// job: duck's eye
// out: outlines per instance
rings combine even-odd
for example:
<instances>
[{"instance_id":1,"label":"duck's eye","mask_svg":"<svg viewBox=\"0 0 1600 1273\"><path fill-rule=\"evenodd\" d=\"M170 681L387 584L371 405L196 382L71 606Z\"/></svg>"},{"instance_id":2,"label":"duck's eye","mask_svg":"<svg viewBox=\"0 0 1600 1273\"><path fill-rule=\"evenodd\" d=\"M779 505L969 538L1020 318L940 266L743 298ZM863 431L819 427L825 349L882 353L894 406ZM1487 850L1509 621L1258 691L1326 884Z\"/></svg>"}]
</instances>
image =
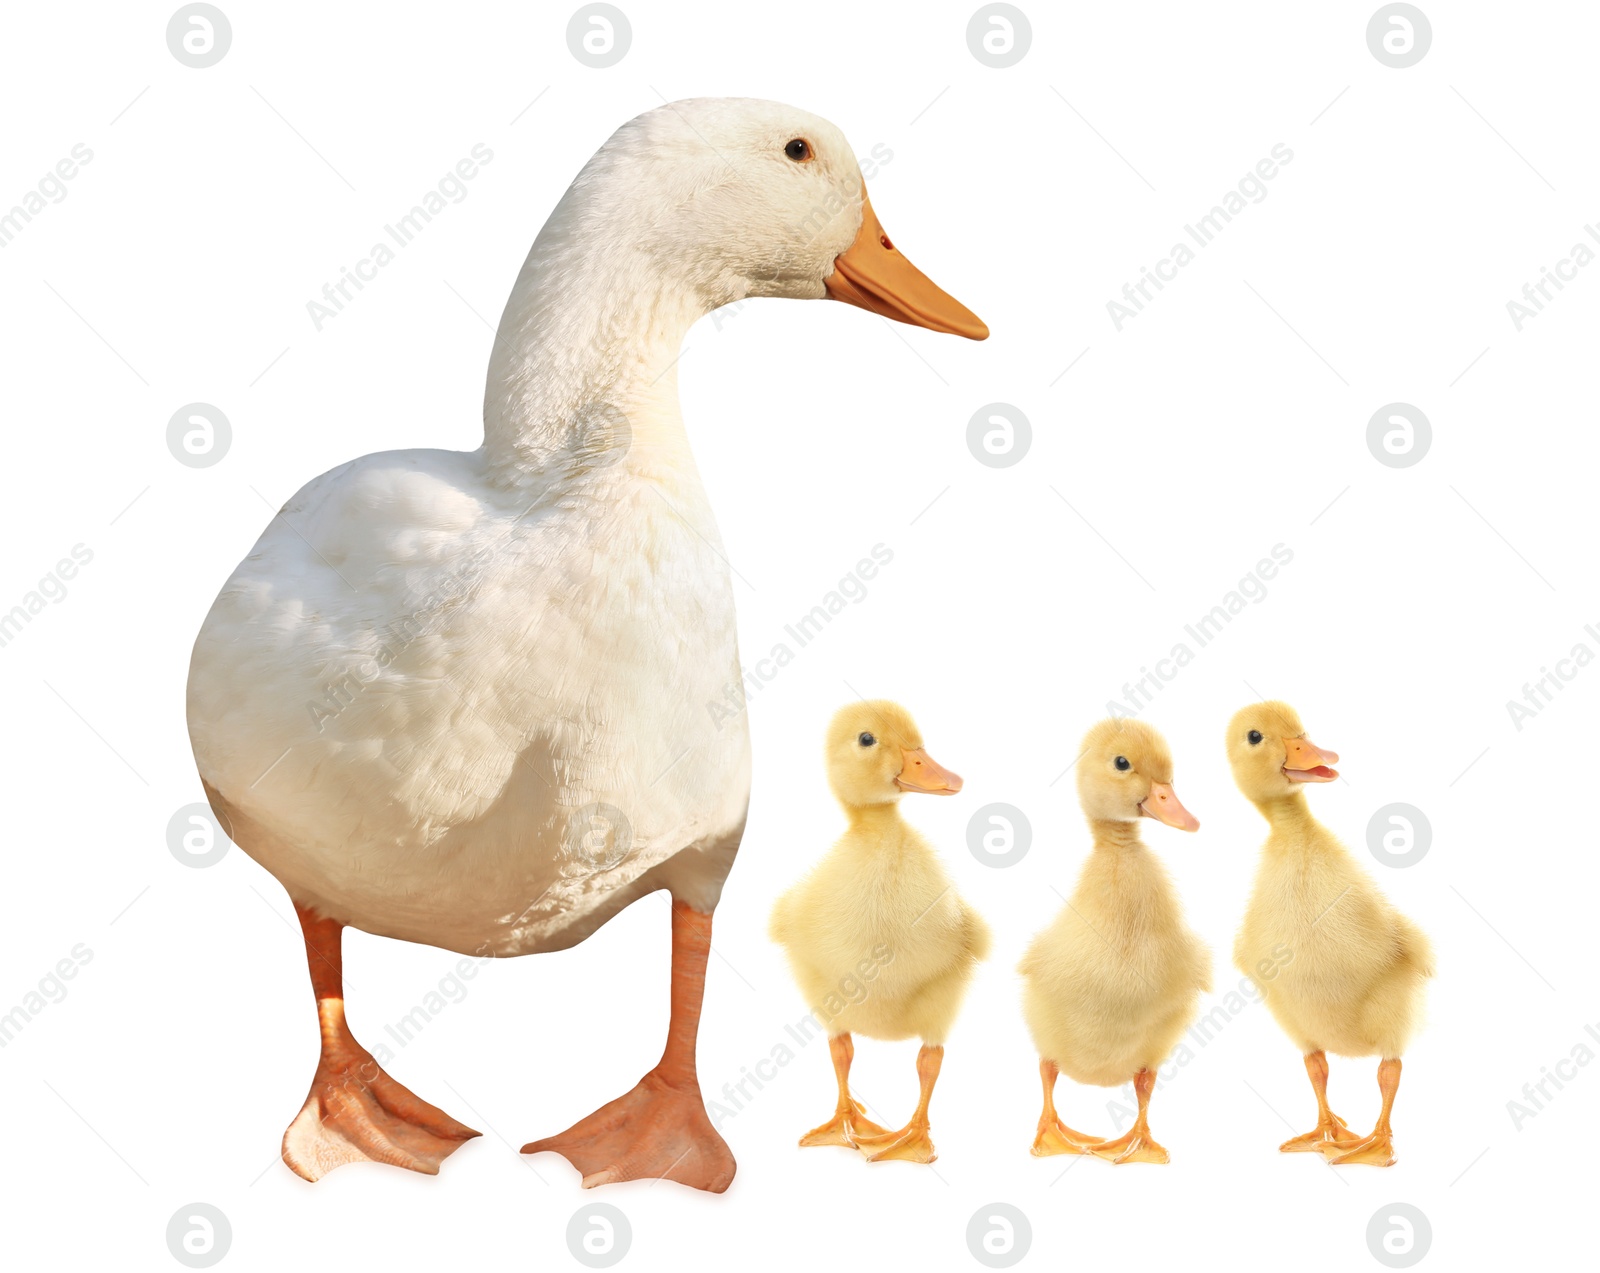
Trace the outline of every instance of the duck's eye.
<instances>
[{"instance_id":1,"label":"duck's eye","mask_svg":"<svg viewBox=\"0 0 1600 1273\"><path fill-rule=\"evenodd\" d=\"M1119 771L1127 771L1131 769L1131 762L1124 756L1118 755L1114 760L1114 766Z\"/></svg>"},{"instance_id":2,"label":"duck's eye","mask_svg":"<svg viewBox=\"0 0 1600 1273\"><path fill-rule=\"evenodd\" d=\"M1260 731L1252 729L1247 733L1247 741L1253 746L1260 744L1263 740L1263 736Z\"/></svg>"},{"instance_id":3,"label":"duck's eye","mask_svg":"<svg viewBox=\"0 0 1600 1273\"><path fill-rule=\"evenodd\" d=\"M784 152L787 157L796 162L804 162L812 158L813 152L808 142L802 138L794 138L785 145Z\"/></svg>"},{"instance_id":4,"label":"duck's eye","mask_svg":"<svg viewBox=\"0 0 1600 1273\"><path fill-rule=\"evenodd\" d=\"M861 747L866 748L873 746L876 742L875 736L868 732L862 732L858 737L858 742Z\"/></svg>"}]
</instances>

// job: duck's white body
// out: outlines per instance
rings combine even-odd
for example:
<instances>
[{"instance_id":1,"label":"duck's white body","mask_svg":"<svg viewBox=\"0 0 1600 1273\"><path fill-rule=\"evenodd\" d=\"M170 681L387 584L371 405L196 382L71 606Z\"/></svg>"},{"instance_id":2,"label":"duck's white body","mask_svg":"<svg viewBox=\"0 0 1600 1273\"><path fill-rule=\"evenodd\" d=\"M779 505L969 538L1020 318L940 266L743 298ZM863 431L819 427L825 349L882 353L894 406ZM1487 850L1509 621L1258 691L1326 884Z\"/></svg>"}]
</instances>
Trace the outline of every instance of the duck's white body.
<instances>
[{"instance_id":1,"label":"duck's white body","mask_svg":"<svg viewBox=\"0 0 1600 1273\"><path fill-rule=\"evenodd\" d=\"M641 892L664 885L711 910L737 847L748 795L750 756L744 718L708 711L739 678L731 583L692 464L669 481L636 473L626 457L536 492L495 486L486 477L484 455L419 450L371 455L313 480L274 520L219 595L196 643L189 692L191 731L200 770L235 838L302 902L368 931L477 954L515 955L578 942ZM615 817L595 804L622 811L630 843L613 843Z\"/></svg>"}]
</instances>

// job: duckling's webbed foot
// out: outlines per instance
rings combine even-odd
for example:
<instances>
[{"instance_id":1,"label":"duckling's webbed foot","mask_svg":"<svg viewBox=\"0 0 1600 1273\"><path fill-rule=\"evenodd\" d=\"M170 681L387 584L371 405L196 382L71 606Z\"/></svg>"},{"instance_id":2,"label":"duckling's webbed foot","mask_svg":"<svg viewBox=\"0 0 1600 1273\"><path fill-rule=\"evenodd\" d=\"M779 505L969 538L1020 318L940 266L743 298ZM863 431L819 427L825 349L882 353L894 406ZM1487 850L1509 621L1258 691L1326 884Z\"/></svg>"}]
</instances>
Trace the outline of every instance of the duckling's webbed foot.
<instances>
[{"instance_id":1,"label":"duckling's webbed foot","mask_svg":"<svg viewBox=\"0 0 1600 1273\"><path fill-rule=\"evenodd\" d=\"M1057 1115L1053 1098L1055 1084L1059 1071L1055 1062L1042 1058L1039 1066L1043 1091L1043 1106L1031 1152L1035 1156L1051 1156L1065 1154L1090 1154L1094 1147L1102 1143L1102 1139L1078 1132L1064 1124Z\"/></svg>"},{"instance_id":2,"label":"duckling's webbed foot","mask_svg":"<svg viewBox=\"0 0 1600 1273\"><path fill-rule=\"evenodd\" d=\"M1365 1138L1351 1136L1349 1142L1322 1145L1322 1151L1333 1165L1370 1165L1384 1167L1393 1165L1397 1160L1393 1147L1390 1119L1401 1071L1401 1061L1397 1058L1389 1058L1380 1063L1378 1075L1382 1104L1378 1120L1373 1132Z\"/></svg>"},{"instance_id":3,"label":"duckling's webbed foot","mask_svg":"<svg viewBox=\"0 0 1600 1273\"><path fill-rule=\"evenodd\" d=\"M478 1133L420 1098L386 1074L369 1052L356 1041L346 1024L342 994L341 924L296 905L304 935L321 1028L322 1046L316 1073L304 1106L285 1132L281 1152L286 1165L308 1181L316 1181L340 1165L362 1161L382 1162L427 1174L437 1174L441 1161Z\"/></svg>"},{"instance_id":4,"label":"duckling's webbed foot","mask_svg":"<svg viewBox=\"0 0 1600 1273\"><path fill-rule=\"evenodd\" d=\"M1304 1063L1315 1093L1318 1107L1318 1123L1313 1131L1292 1138L1280 1144L1280 1152L1318 1152L1326 1149L1353 1146L1360 1138L1348 1129L1346 1122L1329 1109L1326 1096L1326 1087L1329 1071L1325 1053L1319 1050L1305 1054Z\"/></svg>"},{"instance_id":5,"label":"duckling's webbed foot","mask_svg":"<svg viewBox=\"0 0 1600 1273\"><path fill-rule=\"evenodd\" d=\"M1150 1096L1154 1088L1155 1076L1151 1070L1143 1069L1134 1076L1134 1085L1138 1103L1138 1111L1134 1125L1123 1136L1091 1146L1088 1152L1117 1164L1134 1162L1164 1164L1170 1161L1168 1151L1155 1141L1148 1128L1147 1113Z\"/></svg>"},{"instance_id":6,"label":"duckling's webbed foot","mask_svg":"<svg viewBox=\"0 0 1600 1273\"><path fill-rule=\"evenodd\" d=\"M634 1179L666 1179L718 1194L729 1186L737 1169L732 1153L710 1122L700 1091L695 1063L695 1046L711 939L712 916L671 900L672 945L671 1010L667 1042L661 1061L633 1089L557 1135L524 1145L522 1153L557 1152L582 1172L584 1188Z\"/></svg>"},{"instance_id":7,"label":"duckling's webbed foot","mask_svg":"<svg viewBox=\"0 0 1600 1273\"><path fill-rule=\"evenodd\" d=\"M853 1043L850 1033L844 1032L830 1038L829 1042L838 1088L838 1102L834 1116L827 1122L806 1133L798 1142L801 1147L830 1146L855 1147L860 1138L885 1134L886 1129L866 1117L864 1107L850 1095L848 1081L853 1055Z\"/></svg>"},{"instance_id":8,"label":"duckling's webbed foot","mask_svg":"<svg viewBox=\"0 0 1600 1273\"><path fill-rule=\"evenodd\" d=\"M932 1092L942 1065L943 1047L925 1045L919 1051L917 1064L920 1086L919 1102L908 1124L900 1130L858 1137L855 1142L856 1148L871 1162L898 1161L930 1163L936 1160L936 1152L930 1136L928 1113Z\"/></svg>"},{"instance_id":9,"label":"duckling's webbed foot","mask_svg":"<svg viewBox=\"0 0 1600 1273\"><path fill-rule=\"evenodd\" d=\"M847 1106L840 1108L830 1120L806 1133L799 1141L800 1147L830 1146L856 1147L862 1139L886 1135L886 1129L866 1117L864 1107L852 1098Z\"/></svg>"},{"instance_id":10,"label":"duckling's webbed foot","mask_svg":"<svg viewBox=\"0 0 1600 1273\"><path fill-rule=\"evenodd\" d=\"M1280 1152L1324 1152L1331 1150L1338 1152L1357 1143L1360 1138L1350 1130L1343 1119L1329 1111L1325 1117L1319 1119L1317 1127L1310 1132L1293 1137L1280 1145Z\"/></svg>"}]
</instances>

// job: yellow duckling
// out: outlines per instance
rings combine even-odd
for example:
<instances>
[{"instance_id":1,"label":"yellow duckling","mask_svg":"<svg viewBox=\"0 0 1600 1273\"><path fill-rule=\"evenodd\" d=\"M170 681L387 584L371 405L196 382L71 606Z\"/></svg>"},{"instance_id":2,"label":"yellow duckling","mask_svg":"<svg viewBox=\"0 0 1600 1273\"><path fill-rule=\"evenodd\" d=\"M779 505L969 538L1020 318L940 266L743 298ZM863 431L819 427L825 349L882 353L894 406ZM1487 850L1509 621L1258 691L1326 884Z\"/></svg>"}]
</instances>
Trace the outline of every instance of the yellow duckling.
<instances>
[{"instance_id":1,"label":"yellow duckling","mask_svg":"<svg viewBox=\"0 0 1600 1273\"><path fill-rule=\"evenodd\" d=\"M1283 702L1264 702L1239 710L1228 727L1227 748L1236 784L1271 824L1253 889L1234 948L1234 964L1249 976L1276 965L1275 976L1260 983L1263 997L1278 1023L1302 1050L1318 1106L1317 1129L1281 1144L1283 1152L1323 1151L1334 1164L1363 1163L1387 1167L1395 1162L1389 1119L1401 1072L1401 1054L1420 1017L1426 980L1434 974L1434 958L1428 938L1387 900L1338 839L1311 816L1302 785L1335 780L1338 755L1311 744L1296 711ZM1361 1139L1329 1108L1326 1096L1327 1050L1346 1056L1378 1056L1381 1110L1374 1132Z\"/></svg>"},{"instance_id":2,"label":"yellow duckling","mask_svg":"<svg viewBox=\"0 0 1600 1273\"><path fill-rule=\"evenodd\" d=\"M830 787L847 814L848 829L812 871L778 900L771 917L770 935L786 949L797 983L828 1032L839 1092L835 1116L800 1139L800 1145L852 1145L873 1161L897 1160L930 1163L937 1157L929 1133L928 1109L949 1032L977 963L988 955L991 938L986 923L961 900L934 849L901 815L898 802L905 791L949 796L961 790L962 780L933 761L909 712L895 703L882 700L850 704L835 715L826 734L825 761ZM888 1131L869 1120L849 1092L848 1077L853 1053L852 1032L883 1040L921 1037L917 1065L921 1096L910 1122L900 1131ZM840 993L865 982L864 996Z\"/></svg>"},{"instance_id":3,"label":"yellow duckling","mask_svg":"<svg viewBox=\"0 0 1600 1273\"><path fill-rule=\"evenodd\" d=\"M1139 721L1108 719L1089 730L1076 766L1079 795L1095 841L1073 895L1052 924L1033 939L1018 969L1025 979L1024 1013L1039 1052L1044 1103L1032 1152L1038 1156L1091 1153L1115 1162L1168 1163L1169 1153L1149 1134L1147 1110L1157 1070L1197 1014L1199 994L1211 990L1211 951L1186 926L1176 893L1162 864L1140 839L1139 818L1149 816L1178 829L1194 832L1200 824L1179 801L1172 787L1173 765L1166 742L1156 730ZM1081 1083L1112 1087L1133 1080L1139 1106L1136 1121L1126 1135L1107 1142L1072 1130L1059 1120L1052 1100L1058 1071Z\"/></svg>"}]
</instances>

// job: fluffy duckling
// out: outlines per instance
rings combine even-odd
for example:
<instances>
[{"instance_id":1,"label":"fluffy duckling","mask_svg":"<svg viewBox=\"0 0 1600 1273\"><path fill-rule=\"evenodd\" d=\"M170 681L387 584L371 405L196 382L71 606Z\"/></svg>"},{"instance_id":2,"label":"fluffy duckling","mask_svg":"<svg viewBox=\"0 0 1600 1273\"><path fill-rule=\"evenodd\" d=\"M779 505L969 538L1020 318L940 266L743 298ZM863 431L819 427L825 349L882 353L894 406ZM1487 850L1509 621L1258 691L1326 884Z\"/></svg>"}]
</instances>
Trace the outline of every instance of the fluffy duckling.
<instances>
[{"instance_id":1,"label":"fluffy duckling","mask_svg":"<svg viewBox=\"0 0 1600 1273\"><path fill-rule=\"evenodd\" d=\"M1390 1116L1401 1073L1401 1055L1421 1015L1426 979L1434 975L1434 957L1427 936L1394 908L1336 837L1310 815L1304 784L1334 781L1339 756L1311 743L1296 711L1283 702L1261 702L1238 711L1228 727L1227 748L1235 782L1271 825L1235 949L1234 962L1247 976L1277 965L1273 979L1260 982L1263 998L1281 1027L1302 1050L1318 1106L1317 1129L1281 1144L1283 1152L1322 1151L1334 1164L1394 1164ZM1364 1139L1352 1133L1326 1102L1327 1050L1346 1056L1378 1056L1381 1111L1374 1131ZM1283 948L1292 953L1287 964L1280 958Z\"/></svg>"},{"instance_id":2,"label":"fluffy duckling","mask_svg":"<svg viewBox=\"0 0 1600 1273\"><path fill-rule=\"evenodd\" d=\"M898 802L906 791L949 796L961 790L962 780L933 761L909 712L895 703L882 700L851 704L835 714L826 734L825 763L830 787L847 814L848 829L811 873L780 897L771 916L770 936L786 949L797 983L828 1032L838 1088L836 1114L802 1138L799 1144L856 1146L872 1162L892 1160L932 1163L936 1156L929 1132L928 1109L950 1029L977 963L988 955L991 938L985 922L960 898L934 849L901 815ZM855 1032L886 1041L918 1036L923 1041L917 1061L921 1097L909 1123L899 1131L888 1131L867 1119L847 1087Z\"/></svg>"},{"instance_id":3,"label":"fluffy duckling","mask_svg":"<svg viewBox=\"0 0 1600 1273\"><path fill-rule=\"evenodd\" d=\"M1140 838L1140 819L1146 816L1187 832L1200 825L1179 801L1172 787L1173 765L1166 742L1156 730L1140 721L1107 719L1086 735L1077 764L1078 792L1095 841L1073 895L1052 924L1035 937L1018 969L1024 977L1024 1013L1040 1056L1043 1106L1032 1151L1037 1156L1091 1153L1115 1162L1168 1163L1169 1153L1150 1135L1146 1113L1157 1069L1197 1014L1199 994L1211 990L1211 951L1186 927L1177 895L1163 866ZM1058 1071L1081 1083L1112 1087L1133 1080L1139 1106L1135 1124L1124 1136L1107 1142L1072 1130L1057 1118L1053 1096Z\"/></svg>"}]
</instances>

